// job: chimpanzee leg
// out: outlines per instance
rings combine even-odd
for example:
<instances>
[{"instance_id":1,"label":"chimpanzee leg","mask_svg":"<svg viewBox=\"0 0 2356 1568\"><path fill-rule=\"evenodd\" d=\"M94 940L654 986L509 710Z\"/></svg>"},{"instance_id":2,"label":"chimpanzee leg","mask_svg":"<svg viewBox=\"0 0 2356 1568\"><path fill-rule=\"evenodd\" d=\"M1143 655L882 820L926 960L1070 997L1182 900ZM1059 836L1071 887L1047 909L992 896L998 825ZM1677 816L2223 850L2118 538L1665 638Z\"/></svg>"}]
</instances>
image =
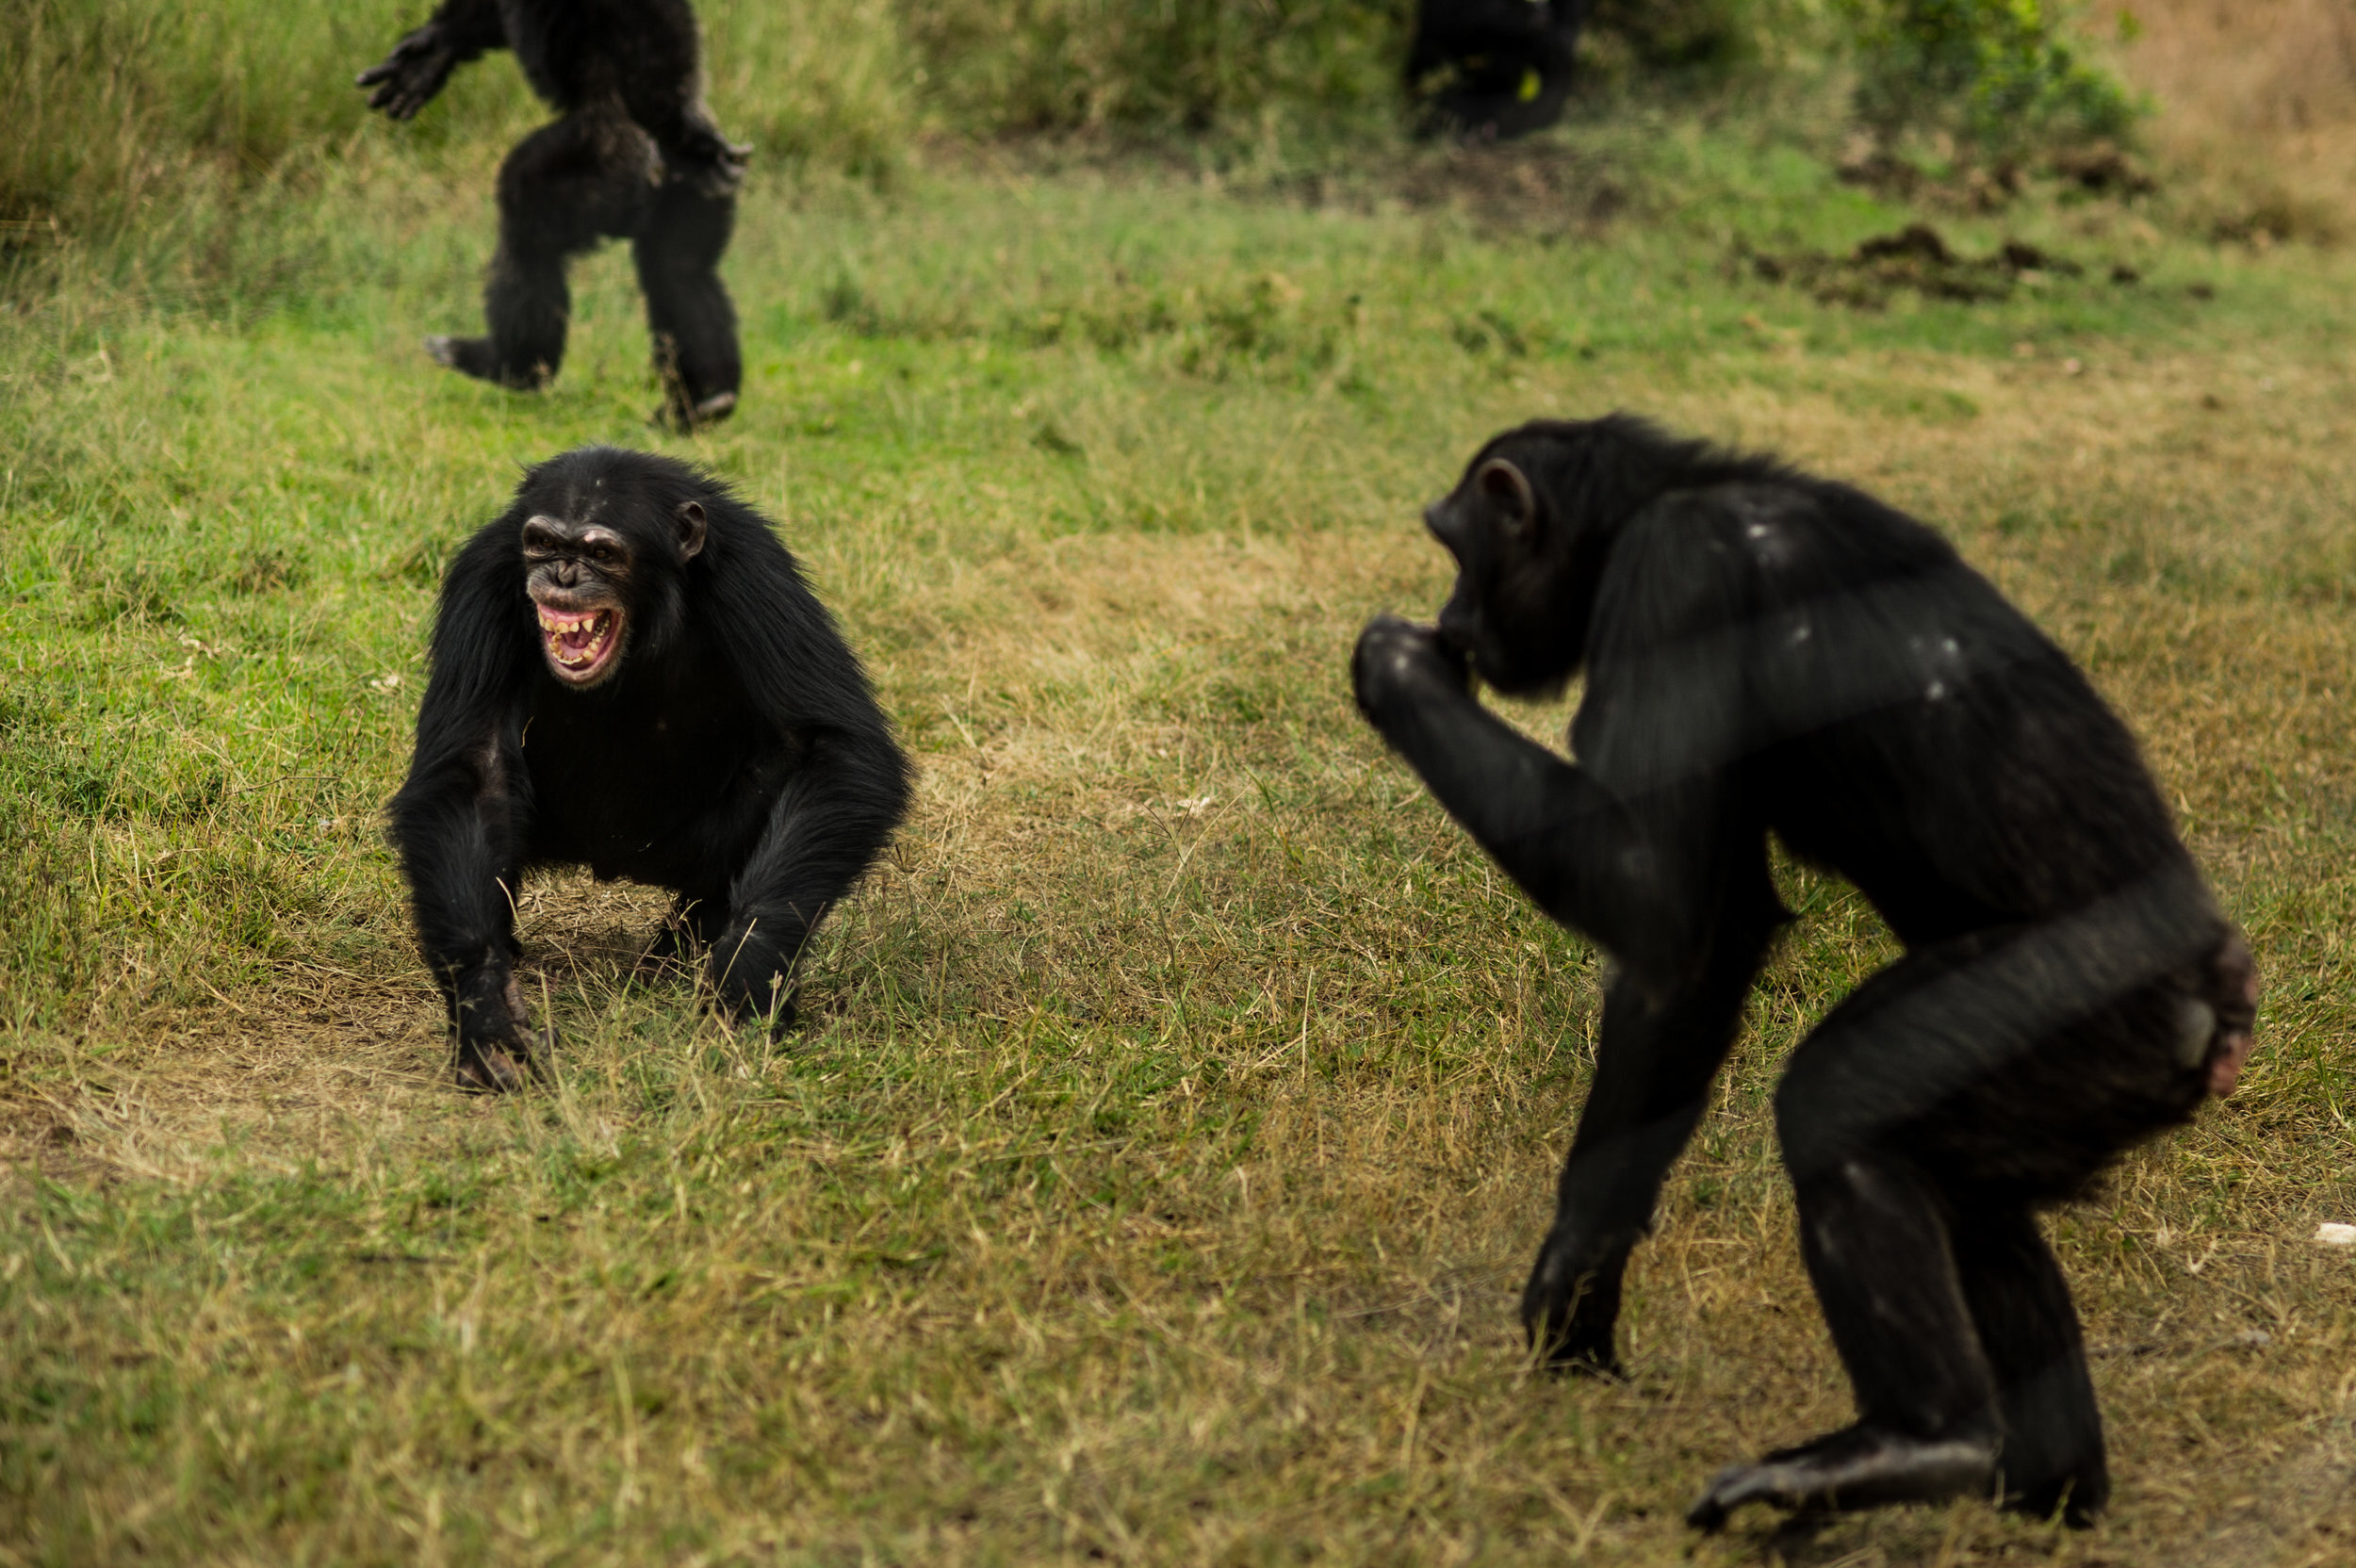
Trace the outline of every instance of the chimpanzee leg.
<instances>
[{"instance_id":1,"label":"chimpanzee leg","mask_svg":"<svg viewBox=\"0 0 2356 1568\"><path fill-rule=\"evenodd\" d=\"M2023 1507L2050 1506L2066 1492L2080 1518L2101 1503L2102 1436L2069 1297L2026 1210L2032 1200L2073 1191L2119 1148L2189 1112L2201 1070L2181 1058L2173 1022L2188 990L2206 983L2202 946L2215 943L2214 916L2196 906L2178 910L2160 882L2048 926L1988 931L1915 952L1859 988L1795 1054L1776 1099L1778 1131L1794 1184L1807 1265L1860 1407L1855 1427L1719 1473L1688 1516L1710 1528L1745 1500L1844 1509L2004 1489Z\"/></svg>"},{"instance_id":2,"label":"chimpanzee leg","mask_svg":"<svg viewBox=\"0 0 2356 1568\"><path fill-rule=\"evenodd\" d=\"M2026 1204L1968 1194L1953 1206L1950 1228L1955 1265L1973 1324L1995 1380L2004 1433L2000 1466L2006 1506L2042 1517L2063 1508L2070 1524L2089 1523L2107 1502L2109 1486L2102 1422L2086 1359L2079 1319L2061 1271Z\"/></svg>"},{"instance_id":3,"label":"chimpanzee leg","mask_svg":"<svg viewBox=\"0 0 2356 1568\"><path fill-rule=\"evenodd\" d=\"M1780 913L1762 869L1730 901L1720 935L1697 975L1682 985L1654 986L1626 972L1614 979L1606 996L1595 1076L1560 1180L1557 1215L1525 1290L1520 1313L1531 1340L1554 1364L1615 1372L1614 1332L1624 1271L1632 1249L1649 1226L1663 1173L1689 1138L1706 1102L1706 1089L1731 1044L1742 1005Z\"/></svg>"},{"instance_id":4,"label":"chimpanzee leg","mask_svg":"<svg viewBox=\"0 0 2356 1568\"><path fill-rule=\"evenodd\" d=\"M569 318L568 259L593 248L600 238L635 233L651 202L656 157L650 138L609 110L583 110L537 130L514 147L499 173L499 240L483 290L488 336L472 338L429 337L427 351L451 368L515 389L536 389L553 380L564 359Z\"/></svg>"},{"instance_id":5,"label":"chimpanzee leg","mask_svg":"<svg viewBox=\"0 0 2356 1568\"><path fill-rule=\"evenodd\" d=\"M742 377L735 312L716 269L732 233L735 201L732 190L714 193L692 180L674 176L666 181L634 243L634 254L655 345L656 367L664 387L663 418L683 428L723 417L733 410Z\"/></svg>"}]
</instances>

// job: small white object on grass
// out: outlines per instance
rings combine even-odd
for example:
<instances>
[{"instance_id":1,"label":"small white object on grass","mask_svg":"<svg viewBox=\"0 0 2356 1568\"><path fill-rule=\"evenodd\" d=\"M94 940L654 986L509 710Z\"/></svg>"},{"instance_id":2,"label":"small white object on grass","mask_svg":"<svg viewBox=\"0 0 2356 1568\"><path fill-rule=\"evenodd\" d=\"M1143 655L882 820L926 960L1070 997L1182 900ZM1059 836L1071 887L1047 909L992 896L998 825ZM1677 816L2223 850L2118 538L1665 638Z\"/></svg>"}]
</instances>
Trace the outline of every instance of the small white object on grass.
<instances>
[{"instance_id":1,"label":"small white object on grass","mask_svg":"<svg viewBox=\"0 0 2356 1568\"><path fill-rule=\"evenodd\" d=\"M2334 1222L2324 1222L2319 1225L2314 1238L2316 1243L2329 1246L2346 1247L2356 1246L2356 1224Z\"/></svg>"}]
</instances>

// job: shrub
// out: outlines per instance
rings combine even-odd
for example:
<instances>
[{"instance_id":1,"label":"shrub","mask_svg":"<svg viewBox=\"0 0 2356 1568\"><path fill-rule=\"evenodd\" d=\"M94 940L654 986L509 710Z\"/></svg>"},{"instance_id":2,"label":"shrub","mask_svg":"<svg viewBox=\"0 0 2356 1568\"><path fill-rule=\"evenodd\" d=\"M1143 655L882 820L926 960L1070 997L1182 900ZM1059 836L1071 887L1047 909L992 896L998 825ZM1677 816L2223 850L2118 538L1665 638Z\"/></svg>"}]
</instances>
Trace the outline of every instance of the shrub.
<instances>
[{"instance_id":1,"label":"shrub","mask_svg":"<svg viewBox=\"0 0 2356 1568\"><path fill-rule=\"evenodd\" d=\"M1946 129L1992 157L2017 153L2028 145L2124 134L2140 109L2117 78L2081 57L2067 37L2067 15L2059 0L1841 0L1853 27L1859 72L1855 107L1865 125L1886 143L1912 130Z\"/></svg>"}]
</instances>

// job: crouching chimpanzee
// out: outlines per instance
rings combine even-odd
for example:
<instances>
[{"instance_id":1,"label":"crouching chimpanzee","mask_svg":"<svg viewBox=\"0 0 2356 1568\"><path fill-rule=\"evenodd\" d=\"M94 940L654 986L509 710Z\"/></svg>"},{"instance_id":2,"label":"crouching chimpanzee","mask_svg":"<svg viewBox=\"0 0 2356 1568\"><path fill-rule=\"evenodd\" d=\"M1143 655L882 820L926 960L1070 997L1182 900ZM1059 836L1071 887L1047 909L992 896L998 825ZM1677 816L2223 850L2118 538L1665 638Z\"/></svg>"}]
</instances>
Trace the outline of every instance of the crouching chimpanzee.
<instances>
[{"instance_id":1,"label":"crouching chimpanzee","mask_svg":"<svg viewBox=\"0 0 2356 1568\"><path fill-rule=\"evenodd\" d=\"M605 447L561 454L528 471L512 506L463 547L443 583L411 774L388 807L424 952L450 1006L460 1085L478 1089L517 1088L534 1065L527 1012L512 973L515 902L527 868L564 862L677 891L676 923L709 947L709 978L725 1010L767 1018L780 1033L794 1019L790 972L811 929L876 857L907 808L909 773L858 661L763 518L712 481L669 459Z\"/></svg>"},{"instance_id":2,"label":"crouching chimpanzee","mask_svg":"<svg viewBox=\"0 0 2356 1568\"><path fill-rule=\"evenodd\" d=\"M1909 950L1840 1004L1792 1057L1775 1103L1808 1268L1860 1408L1856 1425L1718 1474L1689 1514L1710 1528L1744 1501L1839 1509L1979 1493L2028 1511L2088 1518L2108 1494L2103 1441L2073 1304L2031 1211L2080 1190L2116 1152L2231 1090L2250 1043L2258 985L2250 953L2206 891L2127 730L2072 663L1930 530L1856 490L1612 418L1530 424L1492 440L1426 519L1459 568L1435 629L1379 617L1361 636L1352 670L1359 706L1446 808L1550 916L1594 939L1612 957L1594 1083L1561 1179L1557 1214L1522 1299L1525 1327L1555 1364L1611 1370L1623 1273L1669 1164L1693 1130L1783 909L1770 878L1767 837L1856 882ZM1472 676L1507 694L1541 694L1585 674L1571 738L1575 765L1517 735L1476 700Z\"/></svg>"},{"instance_id":3,"label":"crouching chimpanzee","mask_svg":"<svg viewBox=\"0 0 2356 1568\"><path fill-rule=\"evenodd\" d=\"M716 269L733 228L735 196L749 149L728 141L702 102L697 32L688 0L445 0L431 20L401 40L384 61L359 74L371 106L406 121L439 91L453 70L503 44L513 48L531 85L562 117L518 142L501 167L498 183L499 238L484 289L487 337L428 337L427 351L447 367L519 390L544 386L562 367L569 316L566 261L608 237L631 239L666 400L659 416L680 428L724 417L735 407L742 378L735 314Z\"/></svg>"},{"instance_id":4,"label":"crouching chimpanzee","mask_svg":"<svg viewBox=\"0 0 2356 1568\"><path fill-rule=\"evenodd\" d=\"M1592 0L1422 0L1404 74L1408 90L1422 103L1421 135L1449 135L1475 141L1504 140L1552 125L1560 119L1572 84L1577 45Z\"/></svg>"}]
</instances>

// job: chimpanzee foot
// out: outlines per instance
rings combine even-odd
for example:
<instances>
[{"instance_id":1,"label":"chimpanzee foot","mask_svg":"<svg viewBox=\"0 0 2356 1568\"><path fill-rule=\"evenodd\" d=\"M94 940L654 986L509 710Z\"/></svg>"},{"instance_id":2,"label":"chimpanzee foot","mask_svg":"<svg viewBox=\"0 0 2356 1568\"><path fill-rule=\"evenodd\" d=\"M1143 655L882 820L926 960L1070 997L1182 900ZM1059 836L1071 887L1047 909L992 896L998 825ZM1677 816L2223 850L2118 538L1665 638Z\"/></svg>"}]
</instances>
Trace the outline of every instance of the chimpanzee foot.
<instances>
[{"instance_id":1,"label":"chimpanzee foot","mask_svg":"<svg viewBox=\"0 0 2356 1568\"><path fill-rule=\"evenodd\" d=\"M2064 1523L2074 1530L2091 1527L2107 1501L2108 1484L2099 1457L2066 1475L2023 1484L2011 1476L2005 1477L2005 1493L2001 1505L2004 1511L2048 1520L2058 1512Z\"/></svg>"},{"instance_id":2,"label":"chimpanzee foot","mask_svg":"<svg viewBox=\"0 0 2356 1568\"><path fill-rule=\"evenodd\" d=\"M715 393L693 403L687 402L683 398L668 401L656 410L649 422L657 427L682 433L719 422L731 415L738 404L738 394L731 390Z\"/></svg>"},{"instance_id":3,"label":"chimpanzee foot","mask_svg":"<svg viewBox=\"0 0 2356 1568\"><path fill-rule=\"evenodd\" d=\"M507 370L502 365L489 337L467 338L435 334L422 339L427 355L445 368L515 390L539 390L547 379L545 375L517 375Z\"/></svg>"},{"instance_id":4,"label":"chimpanzee foot","mask_svg":"<svg viewBox=\"0 0 2356 1568\"><path fill-rule=\"evenodd\" d=\"M1687 1513L1687 1523L1707 1531L1717 1531L1735 1509L1754 1500L1791 1510L1849 1511L1912 1501L1937 1501L1966 1494L1993 1493L1997 1474L1998 1444L1992 1436L1973 1435L1937 1440L1917 1439L1859 1424L1796 1447L1772 1452L1753 1463L1731 1465L1717 1474Z\"/></svg>"}]
</instances>

